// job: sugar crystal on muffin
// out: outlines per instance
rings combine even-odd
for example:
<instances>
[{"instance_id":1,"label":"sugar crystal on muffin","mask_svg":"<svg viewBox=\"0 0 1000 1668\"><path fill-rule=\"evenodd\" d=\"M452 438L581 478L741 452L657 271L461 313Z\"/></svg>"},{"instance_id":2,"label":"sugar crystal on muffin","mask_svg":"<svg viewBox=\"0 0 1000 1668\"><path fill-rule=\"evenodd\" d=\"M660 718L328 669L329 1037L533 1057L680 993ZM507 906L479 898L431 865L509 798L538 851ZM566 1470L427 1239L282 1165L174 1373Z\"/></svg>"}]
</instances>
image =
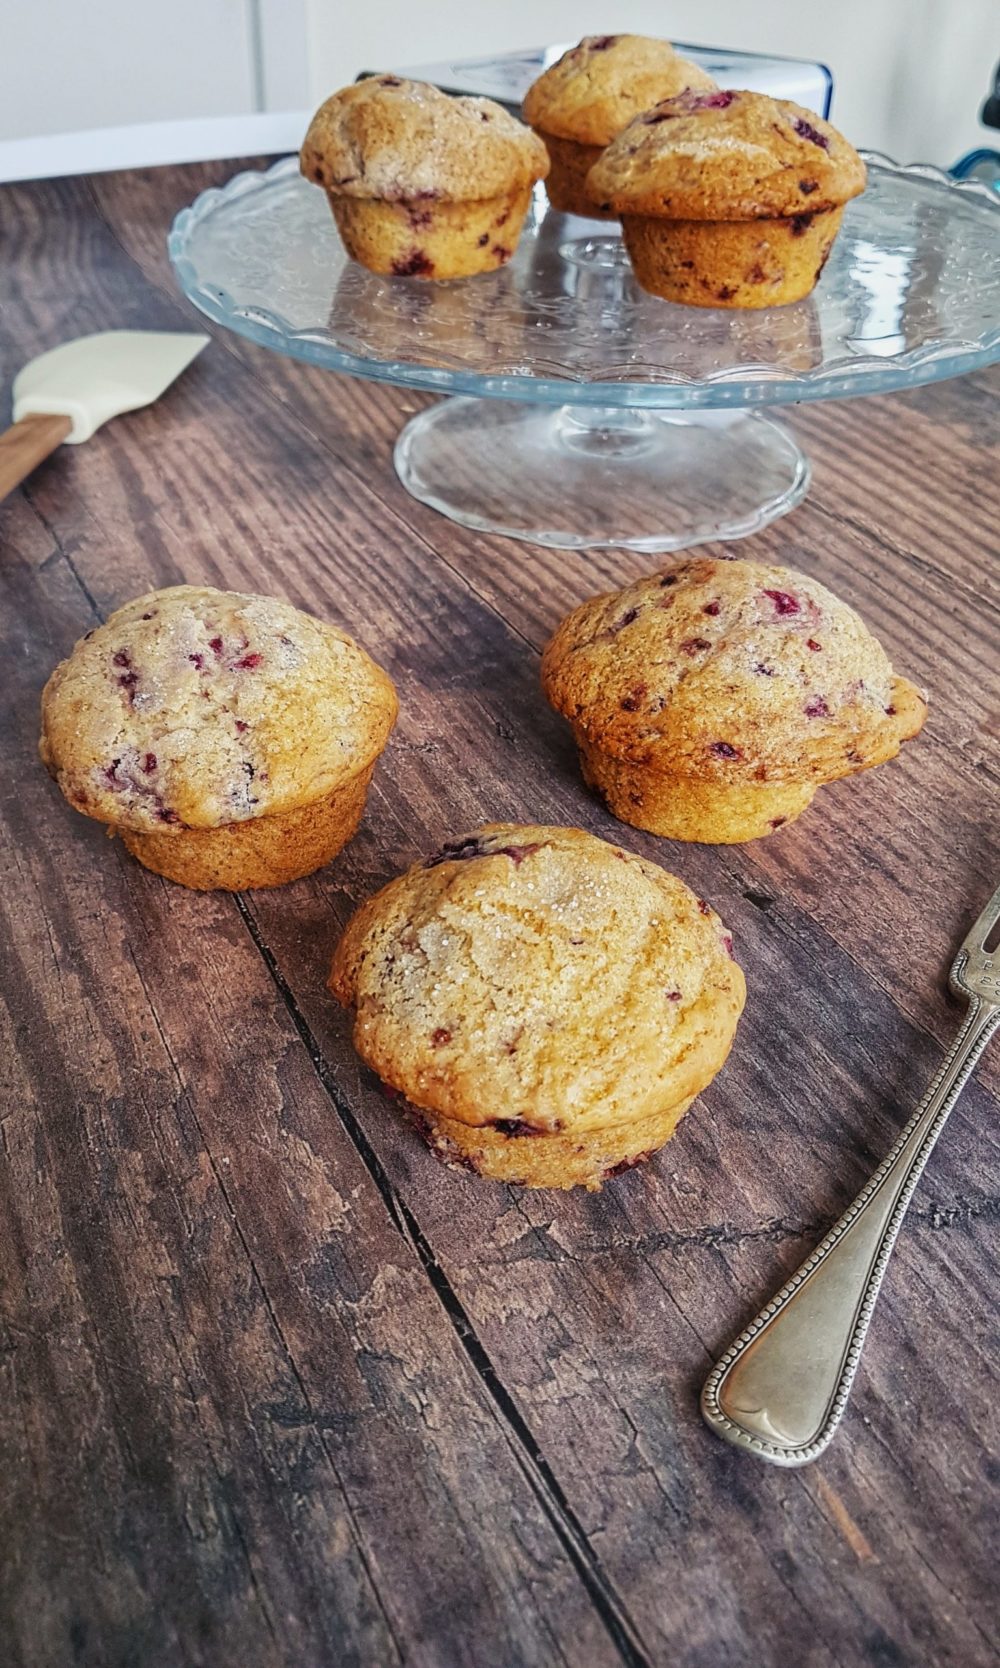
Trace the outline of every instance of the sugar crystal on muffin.
<instances>
[{"instance_id":1,"label":"sugar crystal on muffin","mask_svg":"<svg viewBox=\"0 0 1000 1668\"><path fill-rule=\"evenodd\" d=\"M357 911L335 951L330 983L337 1000L354 1011L354 1043L360 1055L390 1089L405 1098L438 1156L486 1176L538 1187L598 1187L607 1176L644 1160L670 1137L683 1114L721 1068L731 1045L746 993L729 934L711 907L661 868L575 828L492 824L456 838L383 888Z\"/></svg>"},{"instance_id":2,"label":"sugar crystal on muffin","mask_svg":"<svg viewBox=\"0 0 1000 1668\"><path fill-rule=\"evenodd\" d=\"M386 674L342 631L277 599L198 586L178 586L140 596L85 636L52 674L43 693L41 755L71 805L120 832L128 848L148 867L191 886L234 888L278 884L326 863L353 833L361 814L368 781L396 717L396 694Z\"/></svg>"},{"instance_id":3,"label":"sugar crystal on muffin","mask_svg":"<svg viewBox=\"0 0 1000 1668\"><path fill-rule=\"evenodd\" d=\"M603 151L637 114L687 88L714 89L716 84L708 73L677 54L665 40L630 34L587 36L543 71L528 90L521 109L525 119L544 140L552 165L546 188L551 203L558 211L599 218L613 218L610 210L598 208L586 191L586 176Z\"/></svg>"},{"instance_id":4,"label":"sugar crystal on muffin","mask_svg":"<svg viewBox=\"0 0 1000 1668\"><path fill-rule=\"evenodd\" d=\"M450 279L495 270L510 260L518 241L535 182L548 174L548 158L542 141L497 103L479 97L452 97L428 84L386 75L367 78L337 92L316 111L302 146L300 164L302 175L324 188L348 255L373 271L395 277Z\"/></svg>"},{"instance_id":5,"label":"sugar crystal on muffin","mask_svg":"<svg viewBox=\"0 0 1000 1668\"><path fill-rule=\"evenodd\" d=\"M661 298L703 307L761 308L796 301L810 292L820 276L840 226L845 204L865 189L866 167L854 148L829 122L793 103L749 91L704 92L690 89L662 102L633 121L603 153L588 175L586 189L600 208L621 216L624 240L639 284Z\"/></svg>"},{"instance_id":6,"label":"sugar crystal on muffin","mask_svg":"<svg viewBox=\"0 0 1000 1668\"><path fill-rule=\"evenodd\" d=\"M585 778L602 793L611 811L624 822L677 839L729 843L766 836L801 814L822 784L887 761L923 726L926 700L910 681L894 674L887 655L856 613L815 580L786 569L754 562L695 556L676 560L666 571L581 605L559 625L543 654L542 680L549 701L572 725Z\"/></svg>"}]
</instances>

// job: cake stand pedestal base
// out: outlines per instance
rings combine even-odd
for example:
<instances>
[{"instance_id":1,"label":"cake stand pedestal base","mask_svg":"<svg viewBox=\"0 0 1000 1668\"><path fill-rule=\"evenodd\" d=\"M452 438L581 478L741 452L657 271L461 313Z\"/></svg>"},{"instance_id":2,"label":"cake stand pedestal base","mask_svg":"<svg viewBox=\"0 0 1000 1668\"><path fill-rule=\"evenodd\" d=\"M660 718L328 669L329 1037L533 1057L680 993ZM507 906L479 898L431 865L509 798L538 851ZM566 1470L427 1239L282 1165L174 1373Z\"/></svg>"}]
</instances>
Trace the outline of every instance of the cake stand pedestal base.
<instances>
[{"instance_id":1,"label":"cake stand pedestal base","mask_svg":"<svg viewBox=\"0 0 1000 1668\"><path fill-rule=\"evenodd\" d=\"M795 507L805 494L811 473L808 461L786 429L758 413L741 410L672 411L576 406L549 407L489 398L452 397L420 413L402 430L395 448L396 473L410 494L458 523L484 532L563 549L623 548L649 552L673 551L708 541L744 538Z\"/></svg>"}]
</instances>

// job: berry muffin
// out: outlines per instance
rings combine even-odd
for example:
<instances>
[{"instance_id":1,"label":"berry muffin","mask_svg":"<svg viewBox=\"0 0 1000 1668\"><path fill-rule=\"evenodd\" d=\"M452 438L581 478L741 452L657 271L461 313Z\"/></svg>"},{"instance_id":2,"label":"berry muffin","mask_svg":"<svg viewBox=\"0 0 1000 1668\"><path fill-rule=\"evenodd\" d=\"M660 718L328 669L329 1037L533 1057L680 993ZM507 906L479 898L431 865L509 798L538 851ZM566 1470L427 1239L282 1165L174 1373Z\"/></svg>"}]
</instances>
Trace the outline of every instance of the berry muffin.
<instances>
[{"instance_id":1,"label":"berry muffin","mask_svg":"<svg viewBox=\"0 0 1000 1668\"><path fill-rule=\"evenodd\" d=\"M193 888L239 890L280 885L328 863L354 833L362 814L368 782L395 720L398 701L388 676L345 633L277 599L193 586L178 586L137 597L84 637L51 675L42 696L41 757L71 805L120 833L129 851L149 869Z\"/></svg>"},{"instance_id":2,"label":"berry muffin","mask_svg":"<svg viewBox=\"0 0 1000 1668\"><path fill-rule=\"evenodd\" d=\"M544 141L552 164L546 191L555 210L596 218L615 218L611 209L598 207L586 191L587 174L605 149L639 113L687 88L711 90L717 85L706 72L676 54L668 42L643 36L625 34L586 37L548 68L529 88L522 105L522 115Z\"/></svg>"},{"instance_id":3,"label":"berry muffin","mask_svg":"<svg viewBox=\"0 0 1000 1668\"><path fill-rule=\"evenodd\" d=\"M342 1005L355 1010L354 1044L363 1059L393 1091L404 1096L433 1150L447 1162L495 1179L537 1187L598 1189L605 1177L641 1162L666 1142L694 1098L712 1081L727 1057L745 999L744 977L732 957L732 939L709 906L661 868L573 828L493 824L457 839L377 892L352 918L335 952L329 986Z\"/></svg>"},{"instance_id":4,"label":"berry muffin","mask_svg":"<svg viewBox=\"0 0 1000 1668\"><path fill-rule=\"evenodd\" d=\"M638 281L647 291L669 300L703 307L760 308L794 302L812 291L833 245L847 201L864 191L867 170L857 152L828 122L795 104L749 91L686 92L667 100L633 120L591 169L586 188L604 210L621 215L625 243Z\"/></svg>"},{"instance_id":5,"label":"berry muffin","mask_svg":"<svg viewBox=\"0 0 1000 1668\"><path fill-rule=\"evenodd\" d=\"M585 780L601 793L614 816L634 826L680 840L733 844L769 835L801 815L820 785L890 760L923 725L927 703L912 683L895 675L884 651L856 613L817 582L783 568L746 561L698 557L679 560L664 572L587 602L564 620L544 650L542 685L551 704L572 723Z\"/></svg>"},{"instance_id":6,"label":"berry muffin","mask_svg":"<svg viewBox=\"0 0 1000 1668\"><path fill-rule=\"evenodd\" d=\"M345 248L352 258L379 274L432 279L451 279L494 270L508 262L516 247L535 182L548 174L548 156L540 140L499 105L483 97L450 97L432 86L384 74L349 86L329 98L314 116L300 153L302 175L325 189Z\"/></svg>"}]
</instances>

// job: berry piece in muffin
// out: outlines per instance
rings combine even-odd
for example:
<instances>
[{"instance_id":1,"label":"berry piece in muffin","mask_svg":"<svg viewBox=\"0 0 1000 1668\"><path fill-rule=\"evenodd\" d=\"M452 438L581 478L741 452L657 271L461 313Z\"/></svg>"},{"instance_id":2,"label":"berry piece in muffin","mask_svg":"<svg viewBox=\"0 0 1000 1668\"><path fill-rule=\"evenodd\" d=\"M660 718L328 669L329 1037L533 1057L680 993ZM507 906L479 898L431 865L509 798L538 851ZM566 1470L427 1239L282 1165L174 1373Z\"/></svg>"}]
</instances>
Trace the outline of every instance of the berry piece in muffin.
<instances>
[{"instance_id":1,"label":"berry piece in muffin","mask_svg":"<svg viewBox=\"0 0 1000 1668\"><path fill-rule=\"evenodd\" d=\"M794 302L811 292L820 275L840 226L845 204L865 189L866 167L856 151L827 121L795 104L750 91L684 92L637 117L606 150L588 175L587 190L604 209L621 216L624 238L636 278L645 289L665 299L703 307L758 308Z\"/></svg>"},{"instance_id":2,"label":"berry piece in muffin","mask_svg":"<svg viewBox=\"0 0 1000 1668\"><path fill-rule=\"evenodd\" d=\"M586 191L586 175L605 149L637 114L687 88L710 90L717 86L708 73L676 54L667 41L637 35L621 34L586 37L543 72L527 91L521 113L544 141L552 164L546 188L551 204L559 211L597 218L614 218L613 210L599 208Z\"/></svg>"},{"instance_id":3,"label":"berry piece in muffin","mask_svg":"<svg viewBox=\"0 0 1000 1668\"><path fill-rule=\"evenodd\" d=\"M105 624L86 635L52 674L42 696L41 757L71 805L120 833L127 847L146 867L189 886L235 890L281 884L326 864L354 833L363 810L368 782L395 720L398 703L390 679L347 634L277 599L194 586L178 586L141 596L116 611Z\"/></svg>"},{"instance_id":4,"label":"berry piece in muffin","mask_svg":"<svg viewBox=\"0 0 1000 1668\"><path fill-rule=\"evenodd\" d=\"M461 837L391 882L357 911L336 949L329 983L334 994L354 1015L354 1047L390 1089L406 1098L437 1155L482 1175L538 1187L599 1187L606 1176L638 1163L664 1144L693 1100L714 1079L729 1051L745 998L744 976L732 958L732 940L714 912L679 880L652 864L573 828L493 824Z\"/></svg>"},{"instance_id":5,"label":"berry piece in muffin","mask_svg":"<svg viewBox=\"0 0 1000 1668\"><path fill-rule=\"evenodd\" d=\"M787 569L746 561L696 557L679 560L665 571L584 604L562 622L544 651L541 678L549 702L572 723L586 781L599 790L616 818L651 832L683 840L731 844L769 835L801 815L820 785L889 760L923 725L927 703L912 683L894 674L886 653L855 612L816 581Z\"/></svg>"},{"instance_id":6,"label":"berry piece in muffin","mask_svg":"<svg viewBox=\"0 0 1000 1668\"><path fill-rule=\"evenodd\" d=\"M499 105L485 98L451 97L431 85L386 75L366 79L336 93L321 106L311 122L300 155L302 175L324 188L348 255L376 273L400 277L451 279L494 270L508 262L516 247L535 182L548 174L548 156L540 140Z\"/></svg>"}]
</instances>

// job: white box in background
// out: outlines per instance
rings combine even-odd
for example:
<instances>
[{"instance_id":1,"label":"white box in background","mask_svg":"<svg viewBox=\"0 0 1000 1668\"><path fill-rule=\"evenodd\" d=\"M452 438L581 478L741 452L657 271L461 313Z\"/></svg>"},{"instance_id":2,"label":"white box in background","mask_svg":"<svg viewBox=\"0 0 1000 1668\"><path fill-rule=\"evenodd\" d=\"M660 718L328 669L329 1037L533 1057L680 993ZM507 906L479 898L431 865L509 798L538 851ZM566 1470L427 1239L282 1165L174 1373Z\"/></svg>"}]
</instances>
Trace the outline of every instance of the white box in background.
<instances>
[{"instance_id":1,"label":"white box in background","mask_svg":"<svg viewBox=\"0 0 1000 1668\"><path fill-rule=\"evenodd\" d=\"M723 87L753 90L796 102L826 117L830 110L834 77L822 63L675 43L678 52L706 70ZM385 65L379 69L436 84L448 92L487 96L518 110L526 90L542 70L559 58L572 43L472 59L409 66Z\"/></svg>"}]
</instances>

